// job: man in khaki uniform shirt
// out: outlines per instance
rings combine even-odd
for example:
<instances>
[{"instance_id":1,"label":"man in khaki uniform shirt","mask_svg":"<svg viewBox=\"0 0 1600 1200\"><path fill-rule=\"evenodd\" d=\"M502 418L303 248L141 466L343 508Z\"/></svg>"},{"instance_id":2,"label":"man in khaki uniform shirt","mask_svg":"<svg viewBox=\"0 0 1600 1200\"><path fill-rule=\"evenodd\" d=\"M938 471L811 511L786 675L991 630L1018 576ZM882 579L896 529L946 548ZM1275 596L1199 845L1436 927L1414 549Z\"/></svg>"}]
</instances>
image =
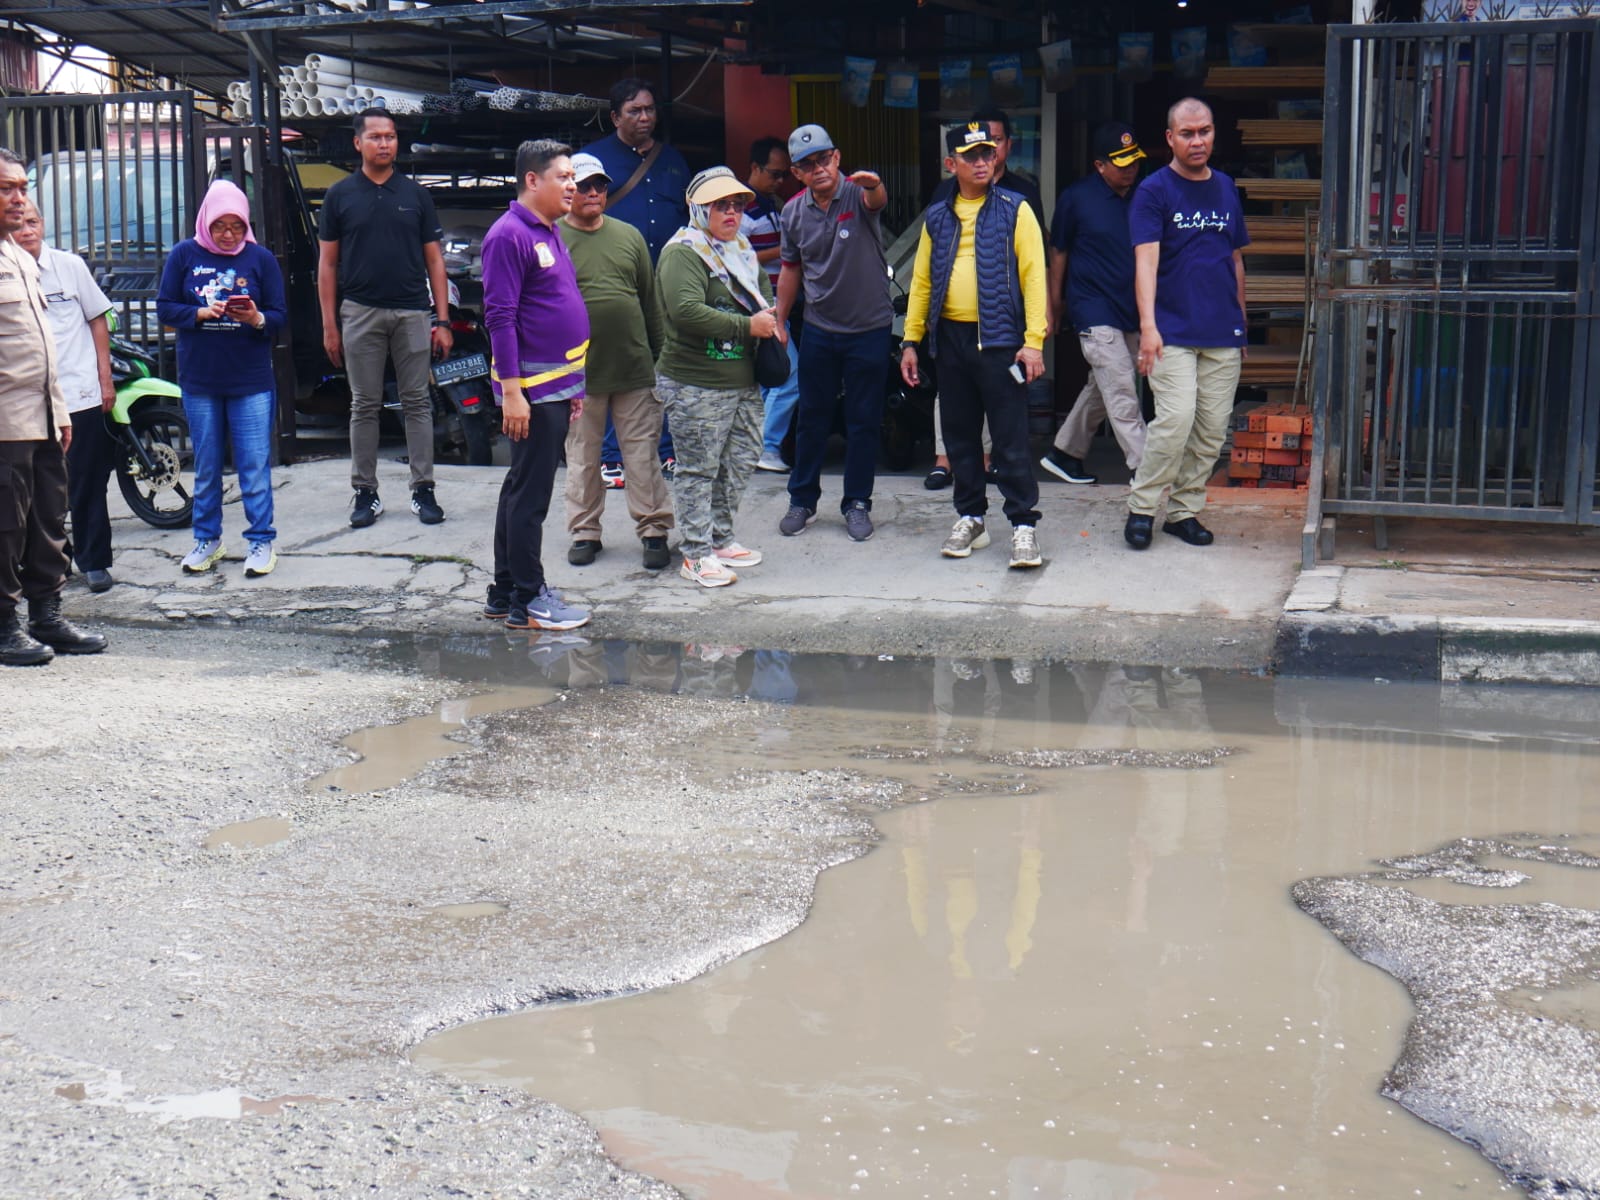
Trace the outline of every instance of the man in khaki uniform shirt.
<instances>
[{"instance_id":1,"label":"man in khaki uniform shirt","mask_svg":"<svg viewBox=\"0 0 1600 1200\"><path fill-rule=\"evenodd\" d=\"M62 617L60 593L68 570L66 539L67 491L65 453L71 437L71 422L57 376L53 338L48 329L46 303L39 288L37 263L9 239L27 216L27 176L24 162L12 151L0 148L0 301L0 519L0 665L37 665L50 661L56 653L97 653L108 645L103 635L83 633ZM27 599L29 620L25 631L17 608Z\"/></svg>"}]
</instances>

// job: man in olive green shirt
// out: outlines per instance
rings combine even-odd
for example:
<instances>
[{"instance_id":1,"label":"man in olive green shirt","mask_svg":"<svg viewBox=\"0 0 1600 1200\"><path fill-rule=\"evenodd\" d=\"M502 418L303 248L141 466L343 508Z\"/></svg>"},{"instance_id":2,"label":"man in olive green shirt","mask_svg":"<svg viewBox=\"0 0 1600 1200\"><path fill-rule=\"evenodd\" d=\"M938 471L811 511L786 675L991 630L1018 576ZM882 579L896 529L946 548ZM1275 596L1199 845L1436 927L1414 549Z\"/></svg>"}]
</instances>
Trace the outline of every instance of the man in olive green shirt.
<instances>
[{"instance_id":1,"label":"man in olive green shirt","mask_svg":"<svg viewBox=\"0 0 1600 1200\"><path fill-rule=\"evenodd\" d=\"M673 527L673 509L656 453L662 430L662 406L654 391L655 359L662 347L662 330L649 250L641 234L632 225L604 216L609 178L597 157L581 152L572 158L577 189L570 212L559 221L558 230L572 257L592 329L587 364L587 394L581 416L570 425L566 446L567 473L566 488L567 527L573 540L567 557L572 565L589 565L601 550L601 522L607 488L599 473L608 411L617 432L628 486L623 493L643 546L643 566L659 571L671 562L666 533Z\"/></svg>"}]
</instances>

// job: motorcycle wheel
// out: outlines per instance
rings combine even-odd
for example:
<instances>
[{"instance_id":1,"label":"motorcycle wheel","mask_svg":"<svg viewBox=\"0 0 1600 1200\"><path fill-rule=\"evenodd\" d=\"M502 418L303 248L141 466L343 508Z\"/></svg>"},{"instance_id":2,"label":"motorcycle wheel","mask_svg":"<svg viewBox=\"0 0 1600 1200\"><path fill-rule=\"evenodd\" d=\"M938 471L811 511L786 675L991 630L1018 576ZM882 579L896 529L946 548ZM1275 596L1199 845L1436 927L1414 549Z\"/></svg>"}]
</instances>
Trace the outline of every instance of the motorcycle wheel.
<instances>
[{"instance_id":1,"label":"motorcycle wheel","mask_svg":"<svg viewBox=\"0 0 1600 1200\"><path fill-rule=\"evenodd\" d=\"M460 414L458 418L461 430L467 466L492 466L492 446L494 433L489 415L486 411L473 414Z\"/></svg>"},{"instance_id":2,"label":"motorcycle wheel","mask_svg":"<svg viewBox=\"0 0 1600 1200\"><path fill-rule=\"evenodd\" d=\"M150 405L131 412L129 425L123 430L116 465L118 483L125 501L134 514L155 528L170 529L190 526L193 513L193 475L194 449L186 417L180 409ZM136 441L143 452L142 456L132 443Z\"/></svg>"}]
</instances>

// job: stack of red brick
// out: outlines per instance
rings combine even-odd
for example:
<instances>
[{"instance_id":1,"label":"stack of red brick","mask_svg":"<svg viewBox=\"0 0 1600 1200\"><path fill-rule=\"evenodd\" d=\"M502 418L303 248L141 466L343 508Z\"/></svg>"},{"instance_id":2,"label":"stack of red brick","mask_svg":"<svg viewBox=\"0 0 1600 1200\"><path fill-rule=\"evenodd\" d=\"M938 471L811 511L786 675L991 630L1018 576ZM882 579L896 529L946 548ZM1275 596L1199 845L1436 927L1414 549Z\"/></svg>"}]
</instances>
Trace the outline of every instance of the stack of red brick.
<instances>
[{"instance_id":1,"label":"stack of red brick","mask_svg":"<svg viewBox=\"0 0 1600 1200\"><path fill-rule=\"evenodd\" d=\"M1235 413L1231 450L1226 472L1228 485L1241 488L1302 489L1307 487L1312 461L1312 417L1306 409L1282 402L1261 404Z\"/></svg>"}]
</instances>

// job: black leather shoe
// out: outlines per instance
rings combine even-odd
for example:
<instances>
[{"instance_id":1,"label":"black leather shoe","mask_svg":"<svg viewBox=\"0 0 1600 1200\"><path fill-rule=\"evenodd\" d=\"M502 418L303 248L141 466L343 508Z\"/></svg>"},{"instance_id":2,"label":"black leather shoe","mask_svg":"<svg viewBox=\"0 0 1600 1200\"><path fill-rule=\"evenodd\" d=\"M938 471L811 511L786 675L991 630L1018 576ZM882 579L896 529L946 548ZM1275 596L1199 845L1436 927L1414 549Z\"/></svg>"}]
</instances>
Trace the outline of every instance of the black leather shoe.
<instances>
[{"instance_id":1,"label":"black leather shoe","mask_svg":"<svg viewBox=\"0 0 1600 1200\"><path fill-rule=\"evenodd\" d=\"M54 658L54 651L47 645L41 643L24 631L18 615L13 611L0 617L0 665L13 666L29 666L46 664Z\"/></svg>"},{"instance_id":2,"label":"black leather shoe","mask_svg":"<svg viewBox=\"0 0 1600 1200\"><path fill-rule=\"evenodd\" d=\"M1214 535L1193 516L1177 521L1168 521L1163 524L1163 532L1177 537L1193 546L1209 546L1214 540Z\"/></svg>"},{"instance_id":3,"label":"black leather shoe","mask_svg":"<svg viewBox=\"0 0 1600 1200\"><path fill-rule=\"evenodd\" d=\"M645 568L651 570L662 570L670 564L671 558L666 537L661 536L642 537L642 561Z\"/></svg>"},{"instance_id":4,"label":"black leather shoe","mask_svg":"<svg viewBox=\"0 0 1600 1200\"><path fill-rule=\"evenodd\" d=\"M580 566L592 564L602 548L601 542L597 540L577 540L571 546L568 553L568 560L571 565Z\"/></svg>"},{"instance_id":5,"label":"black leather shoe","mask_svg":"<svg viewBox=\"0 0 1600 1200\"><path fill-rule=\"evenodd\" d=\"M1131 513L1127 517L1124 532L1125 539L1130 546L1138 551L1146 549L1151 545L1153 528L1153 516Z\"/></svg>"},{"instance_id":6,"label":"black leather shoe","mask_svg":"<svg viewBox=\"0 0 1600 1200\"><path fill-rule=\"evenodd\" d=\"M108 641L103 635L83 632L62 616L60 595L58 595L45 600L30 601L27 634L58 652L68 654L95 654L107 649Z\"/></svg>"}]
</instances>

